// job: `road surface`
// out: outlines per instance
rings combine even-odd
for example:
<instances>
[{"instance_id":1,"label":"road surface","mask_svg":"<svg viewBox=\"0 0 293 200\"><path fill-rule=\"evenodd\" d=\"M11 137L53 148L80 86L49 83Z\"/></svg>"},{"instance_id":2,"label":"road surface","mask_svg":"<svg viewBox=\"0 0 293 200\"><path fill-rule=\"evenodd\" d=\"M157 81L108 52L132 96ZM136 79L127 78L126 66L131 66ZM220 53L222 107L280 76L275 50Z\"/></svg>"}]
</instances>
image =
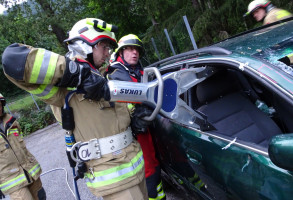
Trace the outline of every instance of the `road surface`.
<instances>
[{"instance_id":1,"label":"road surface","mask_svg":"<svg viewBox=\"0 0 293 200\"><path fill-rule=\"evenodd\" d=\"M47 200L73 200L75 199L71 191L73 188L73 179L72 170L69 165L66 155L65 150L65 146L64 131L58 123L49 126L43 129L33 133L25 138L26 145L30 152L34 155L41 165L42 169L42 173L41 178L43 185L47 195ZM93 196L87 187L84 180L77 180L81 200L102 200L102 198L97 197ZM176 191L171 187L166 187L165 191L167 195L167 200L183 200L184 198ZM4 199L9 200L9 195ZM68 183L66 177L68 175ZM68 184L70 187L69 189Z\"/></svg>"}]
</instances>

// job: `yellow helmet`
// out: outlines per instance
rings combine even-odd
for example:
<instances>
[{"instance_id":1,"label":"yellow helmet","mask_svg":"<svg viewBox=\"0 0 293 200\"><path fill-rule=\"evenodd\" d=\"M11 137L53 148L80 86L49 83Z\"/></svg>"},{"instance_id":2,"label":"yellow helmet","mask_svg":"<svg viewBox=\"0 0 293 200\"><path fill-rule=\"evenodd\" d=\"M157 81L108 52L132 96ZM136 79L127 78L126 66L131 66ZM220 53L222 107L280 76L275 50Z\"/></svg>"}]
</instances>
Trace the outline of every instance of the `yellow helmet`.
<instances>
[{"instance_id":1,"label":"yellow helmet","mask_svg":"<svg viewBox=\"0 0 293 200\"><path fill-rule=\"evenodd\" d=\"M248 9L244 16L247 16L254 12L256 9L261 8L265 8L272 3L270 2L272 1L264 0L256 0L252 1L248 6Z\"/></svg>"},{"instance_id":2,"label":"yellow helmet","mask_svg":"<svg viewBox=\"0 0 293 200\"><path fill-rule=\"evenodd\" d=\"M73 26L69 33L69 38L63 41L69 44L73 43L78 40L81 40L88 44L88 45L93 46L96 44L100 41L104 40L108 40L113 46L115 48L117 47L117 43L114 32L118 32L118 27L110 24L108 24L104 21L99 19L93 18L87 18L79 21Z\"/></svg>"},{"instance_id":3,"label":"yellow helmet","mask_svg":"<svg viewBox=\"0 0 293 200\"><path fill-rule=\"evenodd\" d=\"M117 53L122 49L127 46L135 46L139 48L139 52L141 57L144 53L144 50L143 45L141 41L138 37L139 36L137 36L133 34L129 34L125 36L124 36L120 39L118 43L118 48L114 51Z\"/></svg>"},{"instance_id":4,"label":"yellow helmet","mask_svg":"<svg viewBox=\"0 0 293 200\"><path fill-rule=\"evenodd\" d=\"M6 102L6 101L3 95L0 93L0 101L2 102L2 106L5 106Z\"/></svg>"}]
</instances>

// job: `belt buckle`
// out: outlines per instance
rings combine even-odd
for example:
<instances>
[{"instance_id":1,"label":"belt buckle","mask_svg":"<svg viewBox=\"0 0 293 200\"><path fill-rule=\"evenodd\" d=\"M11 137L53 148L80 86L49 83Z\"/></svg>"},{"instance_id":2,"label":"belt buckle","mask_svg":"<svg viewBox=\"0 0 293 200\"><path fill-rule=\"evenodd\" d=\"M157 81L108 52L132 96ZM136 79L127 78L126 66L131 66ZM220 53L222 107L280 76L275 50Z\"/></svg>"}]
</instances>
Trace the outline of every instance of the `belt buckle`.
<instances>
[{"instance_id":1,"label":"belt buckle","mask_svg":"<svg viewBox=\"0 0 293 200\"><path fill-rule=\"evenodd\" d=\"M94 153L95 157L94 155L94 159L100 159L101 157L101 151L99 141L98 139L93 139L89 141L90 145L92 149L92 151L90 152Z\"/></svg>"},{"instance_id":2,"label":"belt buckle","mask_svg":"<svg viewBox=\"0 0 293 200\"><path fill-rule=\"evenodd\" d=\"M84 162L94 159L100 159L101 157L101 151L99 141L98 139L93 139L88 142L80 144L78 151L78 155L79 159L83 161Z\"/></svg>"}]
</instances>

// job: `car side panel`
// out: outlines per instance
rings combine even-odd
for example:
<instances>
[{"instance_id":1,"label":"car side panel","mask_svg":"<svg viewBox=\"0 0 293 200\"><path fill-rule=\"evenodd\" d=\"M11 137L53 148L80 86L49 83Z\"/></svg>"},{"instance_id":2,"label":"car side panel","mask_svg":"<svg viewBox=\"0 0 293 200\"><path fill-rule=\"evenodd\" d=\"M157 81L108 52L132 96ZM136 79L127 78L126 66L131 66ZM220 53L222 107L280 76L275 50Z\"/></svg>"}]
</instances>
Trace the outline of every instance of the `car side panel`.
<instances>
[{"instance_id":1,"label":"car side panel","mask_svg":"<svg viewBox=\"0 0 293 200\"><path fill-rule=\"evenodd\" d=\"M186 187L193 191L198 192L189 180L195 174L199 175L203 182L207 184L209 193L217 199L225 199L229 198L236 199L291 199L293 195L293 183L292 174L275 166L268 157L254 152L247 148L238 146L234 144L228 147L229 142L218 137L213 137L200 133L177 124L159 115L154 123L154 127L152 132L163 168L169 168L172 173L168 176L177 176L183 181Z\"/></svg>"}]
</instances>

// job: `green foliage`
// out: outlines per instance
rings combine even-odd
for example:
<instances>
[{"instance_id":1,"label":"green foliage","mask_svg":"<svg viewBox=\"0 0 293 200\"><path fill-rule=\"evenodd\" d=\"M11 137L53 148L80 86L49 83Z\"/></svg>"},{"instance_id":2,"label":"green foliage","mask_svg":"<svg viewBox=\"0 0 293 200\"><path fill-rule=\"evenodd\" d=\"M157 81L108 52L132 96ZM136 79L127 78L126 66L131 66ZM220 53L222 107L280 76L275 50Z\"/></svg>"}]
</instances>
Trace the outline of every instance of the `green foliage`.
<instances>
[{"instance_id":1,"label":"green foliage","mask_svg":"<svg viewBox=\"0 0 293 200\"><path fill-rule=\"evenodd\" d=\"M88 17L93 17L102 19L108 23L113 24L119 27L119 31L116 34L117 41L123 36L130 33L134 33L140 37L151 24L151 22L145 10L145 2L141 0L110 0L112 1L104 0L98 0L100 1L92 0L88 0L88 5L87 7L89 11L88 13Z\"/></svg>"},{"instance_id":2,"label":"green foliage","mask_svg":"<svg viewBox=\"0 0 293 200\"><path fill-rule=\"evenodd\" d=\"M39 108L40 106L40 111L33 107L25 107L17 111L20 116L18 120L21 126L24 136L29 135L29 134L45 127L56 122L55 118L51 110L45 110L46 104L39 100L37 100Z\"/></svg>"},{"instance_id":3,"label":"green foliage","mask_svg":"<svg viewBox=\"0 0 293 200\"><path fill-rule=\"evenodd\" d=\"M109 23L119 26L119 32L115 35L118 40L124 35L131 33L138 35L142 39L146 49L146 53L143 59L144 66L158 60L156 53L151 40L153 38L159 51L159 55L161 59L172 55L169 44L164 33L164 29L167 30L173 45L174 49L177 54L193 49L182 17L186 15L198 47L203 47L219 41L228 37L260 25L260 23L256 23L251 17L243 18L250 0L150 0L98 0L29 0L25 3L10 7L7 15L0 15L0 56L8 45L16 42L47 49L62 55L67 51L66 45L62 42L67 36L66 34L77 21L88 17L99 18ZM0 92L9 97L23 94L24 92L12 84L4 75L0 63ZM293 11L293 0L273 0L272 3L291 12ZM33 122L25 122L29 119L22 119L25 123L25 130L29 131L34 128ZM35 117L35 115L40 115L40 118L46 118L46 114L39 112L26 113L27 116ZM0 0L0 4L8 6L7 2L16 2L19 0Z\"/></svg>"}]
</instances>

